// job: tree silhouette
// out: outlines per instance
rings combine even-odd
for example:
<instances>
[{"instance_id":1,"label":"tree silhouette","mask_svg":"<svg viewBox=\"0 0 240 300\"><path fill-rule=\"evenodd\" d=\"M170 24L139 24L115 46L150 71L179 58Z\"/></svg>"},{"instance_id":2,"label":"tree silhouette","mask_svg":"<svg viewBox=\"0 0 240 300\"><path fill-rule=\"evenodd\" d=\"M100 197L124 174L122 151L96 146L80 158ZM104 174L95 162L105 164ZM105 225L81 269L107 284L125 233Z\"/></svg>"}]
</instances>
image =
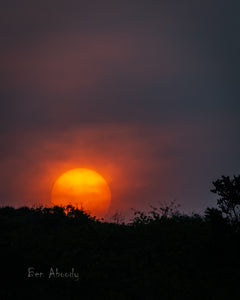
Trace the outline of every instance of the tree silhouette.
<instances>
[{"instance_id":1,"label":"tree silhouette","mask_svg":"<svg viewBox=\"0 0 240 300\"><path fill-rule=\"evenodd\" d=\"M234 175L232 179L228 176L223 176L219 179L213 182L213 184L215 188L210 191L218 195L219 197L217 201L218 206L222 212L228 218L231 223L239 223L240 221L240 175L236 176Z\"/></svg>"},{"instance_id":2,"label":"tree silhouette","mask_svg":"<svg viewBox=\"0 0 240 300\"><path fill-rule=\"evenodd\" d=\"M116 211L111 218L112 221L117 224L124 224L124 221L125 219L121 212L117 211Z\"/></svg>"}]
</instances>

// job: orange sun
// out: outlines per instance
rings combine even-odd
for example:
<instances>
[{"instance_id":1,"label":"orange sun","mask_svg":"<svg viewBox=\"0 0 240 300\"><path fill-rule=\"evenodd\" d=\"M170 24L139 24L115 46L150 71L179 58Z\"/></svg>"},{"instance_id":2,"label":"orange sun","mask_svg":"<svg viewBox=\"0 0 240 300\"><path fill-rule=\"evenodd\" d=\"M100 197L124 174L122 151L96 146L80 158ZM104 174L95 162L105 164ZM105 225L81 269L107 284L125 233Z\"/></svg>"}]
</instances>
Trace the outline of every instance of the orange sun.
<instances>
[{"instance_id":1,"label":"orange sun","mask_svg":"<svg viewBox=\"0 0 240 300\"><path fill-rule=\"evenodd\" d=\"M53 187L51 195L51 200L53 205L64 206L69 204L81 208L92 215L99 217L103 217L107 212L109 208L111 200L111 195L109 187L105 179L101 175L94 171L88 169L82 168L76 168L78 169L73 169L61 175L56 181Z\"/></svg>"}]
</instances>

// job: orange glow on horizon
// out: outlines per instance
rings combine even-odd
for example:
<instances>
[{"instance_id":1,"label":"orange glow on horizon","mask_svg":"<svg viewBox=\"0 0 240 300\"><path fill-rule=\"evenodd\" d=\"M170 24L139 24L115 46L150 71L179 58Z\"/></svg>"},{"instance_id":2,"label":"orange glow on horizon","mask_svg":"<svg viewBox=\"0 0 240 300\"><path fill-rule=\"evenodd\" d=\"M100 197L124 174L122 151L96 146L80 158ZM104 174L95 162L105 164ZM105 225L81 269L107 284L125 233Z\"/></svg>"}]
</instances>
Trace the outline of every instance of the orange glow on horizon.
<instances>
[{"instance_id":1,"label":"orange glow on horizon","mask_svg":"<svg viewBox=\"0 0 240 300\"><path fill-rule=\"evenodd\" d=\"M83 208L87 212L94 216L99 218L104 216L107 212L109 208L111 200L111 195L109 187L105 179L101 175L94 171L88 169L82 168L77 168L66 172L58 178L53 187L51 195L51 200L53 205L64 206L69 205L69 204L79 208Z\"/></svg>"}]
</instances>

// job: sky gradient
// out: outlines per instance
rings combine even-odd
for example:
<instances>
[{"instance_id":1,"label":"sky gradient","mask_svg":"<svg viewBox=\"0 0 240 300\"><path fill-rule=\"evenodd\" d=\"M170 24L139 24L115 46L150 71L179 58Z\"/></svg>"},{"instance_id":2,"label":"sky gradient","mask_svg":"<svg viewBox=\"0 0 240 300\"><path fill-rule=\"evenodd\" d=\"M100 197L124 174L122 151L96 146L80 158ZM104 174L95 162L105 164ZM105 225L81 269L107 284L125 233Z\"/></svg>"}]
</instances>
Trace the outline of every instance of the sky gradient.
<instances>
[{"instance_id":1,"label":"sky gradient","mask_svg":"<svg viewBox=\"0 0 240 300\"><path fill-rule=\"evenodd\" d=\"M210 194L211 182L222 175L240 174L240 145L239 122L240 106L239 73L240 61L239 18L240 6L239 1L102 1L37 1L15 1L1 3L0 21L1 35L0 58L0 90L1 100L0 135L1 139L0 158L0 197L1 205L21 206L39 204L50 205L50 193L55 180L64 172L72 168L85 167L95 170L105 177L109 184L112 194L112 200L109 216L117 210L127 215L131 208L146 209L160 202L169 202L175 199L185 211L200 211L214 204L215 196Z\"/></svg>"}]
</instances>

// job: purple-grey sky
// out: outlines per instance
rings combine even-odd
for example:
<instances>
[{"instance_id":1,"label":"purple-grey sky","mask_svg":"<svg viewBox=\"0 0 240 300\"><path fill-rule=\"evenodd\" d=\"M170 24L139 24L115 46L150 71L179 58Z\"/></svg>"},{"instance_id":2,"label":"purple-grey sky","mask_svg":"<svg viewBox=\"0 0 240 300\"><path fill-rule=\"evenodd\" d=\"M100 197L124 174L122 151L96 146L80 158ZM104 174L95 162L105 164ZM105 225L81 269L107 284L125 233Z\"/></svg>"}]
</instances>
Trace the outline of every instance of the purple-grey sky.
<instances>
[{"instance_id":1,"label":"purple-grey sky","mask_svg":"<svg viewBox=\"0 0 240 300\"><path fill-rule=\"evenodd\" d=\"M0 135L1 139L0 158L0 205L32 205L37 203L50 204L50 195L52 186L57 177L69 169L77 167L87 167L96 170L108 180L112 194L112 201L109 215L118 210L127 215L131 208L146 209L160 201L169 202L175 198L185 211L200 211L216 202L210 192L211 182L223 174L227 175L240 174L240 136L239 132L240 94L239 86L240 48L240 6L239 1L145 1L113 1L31 0L1 2L0 21L1 35L0 58L0 90L1 102Z\"/></svg>"}]
</instances>

